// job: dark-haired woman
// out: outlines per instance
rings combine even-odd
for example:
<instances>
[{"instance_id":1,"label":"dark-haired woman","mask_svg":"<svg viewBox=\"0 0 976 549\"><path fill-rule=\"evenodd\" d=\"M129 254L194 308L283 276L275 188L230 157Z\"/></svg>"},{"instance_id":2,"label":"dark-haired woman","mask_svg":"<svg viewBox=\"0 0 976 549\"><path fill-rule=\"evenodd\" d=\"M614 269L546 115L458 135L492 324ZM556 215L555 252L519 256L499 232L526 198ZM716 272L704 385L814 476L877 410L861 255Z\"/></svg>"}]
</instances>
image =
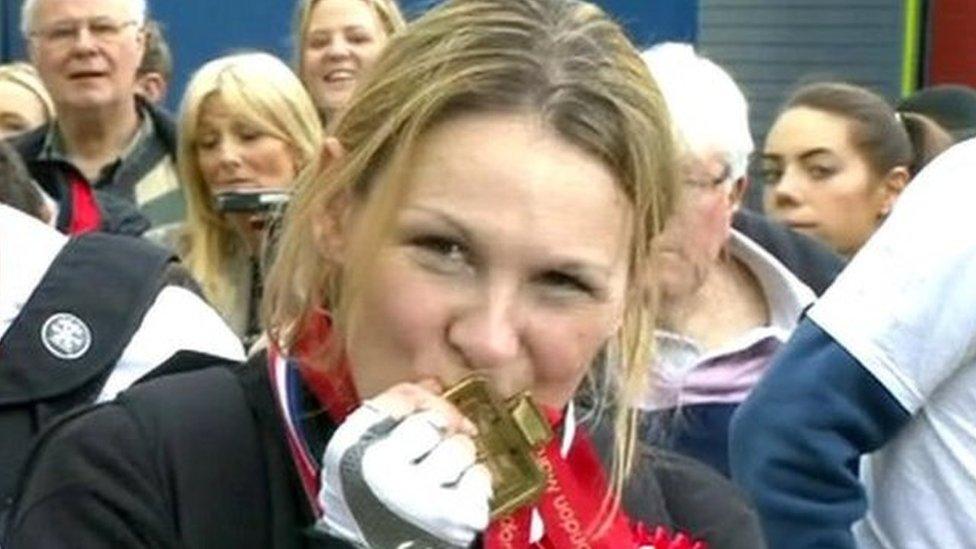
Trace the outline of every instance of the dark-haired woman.
<instances>
[{"instance_id":1,"label":"dark-haired woman","mask_svg":"<svg viewBox=\"0 0 976 549\"><path fill-rule=\"evenodd\" d=\"M850 257L861 247L890 213L898 197L915 174L934 157L952 144L952 137L937 124L922 115L906 113L896 114L883 98L864 88L844 83L818 83L802 87L789 99L768 133L761 159L761 173L766 186L765 205L766 212L794 229L822 240L843 255Z\"/></svg>"}]
</instances>

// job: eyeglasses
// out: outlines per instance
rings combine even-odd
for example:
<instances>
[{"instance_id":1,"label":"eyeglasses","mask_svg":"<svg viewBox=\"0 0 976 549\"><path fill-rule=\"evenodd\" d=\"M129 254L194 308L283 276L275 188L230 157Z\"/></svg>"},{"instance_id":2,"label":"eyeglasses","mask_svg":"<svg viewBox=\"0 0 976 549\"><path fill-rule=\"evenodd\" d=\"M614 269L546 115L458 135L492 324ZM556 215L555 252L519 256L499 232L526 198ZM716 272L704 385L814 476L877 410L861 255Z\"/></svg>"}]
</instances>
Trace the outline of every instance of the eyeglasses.
<instances>
[{"instance_id":1,"label":"eyeglasses","mask_svg":"<svg viewBox=\"0 0 976 549\"><path fill-rule=\"evenodd\" d=\"M136 20L119 21L105 17L98 17L94 18L59 21L30 33L29 36L37 39L46 46L54 48L64 48L73 44L76 38L80 37L83 28L87 28L92 39L100 43L110 43L117 42L126 28L138 24Z\"/></svg>"},{"instance_id":2,"label":"eyeglasses","mask_svg":"<svg viewBox=\"0 0 976 549\"><path fill-rule=\"evenodd\" d=\"M684 181L686 187L701 191L705 191L716 188L720 186L731 178L731 167L725 164L720 175L712 177L708 174L708 179L694 178L685 178Z\"/></svg>"}]
</instances>

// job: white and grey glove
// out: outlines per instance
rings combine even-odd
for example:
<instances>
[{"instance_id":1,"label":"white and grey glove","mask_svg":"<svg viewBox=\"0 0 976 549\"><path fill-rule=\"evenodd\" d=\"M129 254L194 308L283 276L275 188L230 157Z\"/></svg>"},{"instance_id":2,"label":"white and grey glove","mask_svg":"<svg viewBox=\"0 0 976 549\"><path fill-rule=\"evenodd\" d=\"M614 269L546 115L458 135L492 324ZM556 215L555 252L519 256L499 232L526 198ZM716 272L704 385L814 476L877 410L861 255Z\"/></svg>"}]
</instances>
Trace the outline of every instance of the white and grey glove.
<instances>
[{"instance_id":1,"label":"white and grey glove","mask_svg":"<svg viewBox=\"0 0 976 549\"><path fill-rule=\"evenodd\" d=\"M342 423L326 447L323 463L322 484L318 499L325 513L316 526L332 535L365 547L386 548L445 548L468 547L489 524L489 500L492 494L490 474L485 466L476 463L474 442L465 434L446 434L447 422L439 412L429 410L413 413L400 421L367 401Z\"/></svg>"}]
</instances>

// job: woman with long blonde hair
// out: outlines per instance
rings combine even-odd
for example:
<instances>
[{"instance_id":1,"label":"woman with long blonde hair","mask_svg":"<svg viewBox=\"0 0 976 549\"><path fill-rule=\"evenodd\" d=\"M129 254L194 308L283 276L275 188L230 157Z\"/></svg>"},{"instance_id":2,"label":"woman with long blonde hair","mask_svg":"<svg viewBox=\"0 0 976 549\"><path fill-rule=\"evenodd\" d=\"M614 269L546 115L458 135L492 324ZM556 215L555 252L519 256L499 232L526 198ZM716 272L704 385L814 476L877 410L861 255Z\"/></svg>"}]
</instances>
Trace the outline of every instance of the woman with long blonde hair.
<instances>
[{"instance_id":1,"label":"woman with long blonde hair","mask_svg":"<svg viewBox=\"0 0 976 549\"><path fill-rule=\"evenodd\" d=\"M254 195L258 197L289 188L299 172L314 158L322 140L322 130L317 120L314 106L297 77L283 62L266 53L245 53L220 58L207 63L196 72L189 83L183 100L179 124L178 165L187 203L187 217L178 250L189 269L201 284L204 293L240 336L253 336L259 332L256 294L260 284L260 266L268 213L247 207L242 211L226 211L218 197Z\"/></svg>"},{"instance_id":2,"label":"woman with long blonde hair","mask_svg":"<svg viewBox=\"0 0 976 549\"><path fill-rule=\"evenodd\" d=\"M632 45L596 6L575 0L450 0L434 8L394 39L334 125L321 154L301 179L289 209L265 296L271 348L237 371L214 368L148 383L109 408L73 420L39 449L11 530L14 542L36 542L49 512L78 519L66 545L101 539L118 527L124 540L143 533L140 545L200 547L527 547L671 548L674 529L686 529L717 547L761 547L754 520L723 480L673 456L650 456L636 445L631 401L643 392L654 311L643 296L650 248L675 200L674 148L662 98ZM617 411L611 422L585 418L573 400L599 364L616 364L604 386ZM79 469L90 470L108 452L125 463L72 477L98 480L61 489L54 485L61 451L83 456ZM121 425L111 449L103 448L110 422L133 412L137 425Z\"/></svg>"},{"instance_id":3,"label":"woman with long blonde hair","mask_svg":"<svg viewBox=\"0 0 976 549\"><path fill-rule=\"evenodd\" d=\"M296 11L295 32L296 68L319 110L323 122L328 122L347 102L356 86L375 62L392 35L405 27L405 21L395 0L300 0Z\"/></svg>"}]
</instances>

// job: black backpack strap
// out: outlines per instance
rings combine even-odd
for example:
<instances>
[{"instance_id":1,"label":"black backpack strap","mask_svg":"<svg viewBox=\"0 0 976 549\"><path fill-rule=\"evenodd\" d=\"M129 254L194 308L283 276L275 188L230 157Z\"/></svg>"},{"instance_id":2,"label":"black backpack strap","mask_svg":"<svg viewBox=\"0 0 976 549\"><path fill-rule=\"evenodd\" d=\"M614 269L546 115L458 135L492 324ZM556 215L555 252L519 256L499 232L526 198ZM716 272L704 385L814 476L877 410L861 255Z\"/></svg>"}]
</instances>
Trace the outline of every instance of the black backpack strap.
<instances>
[{"instance_id":1,"label":"black backpack strap","mask_svg":"<svg viewBox=\"0 0 976 549\"><path fill-rule=\"evenodd\" d=\"M171 254L146 242L129 237L93 234L70 240L55 259L0 342L0 436L4 441L0 446L0 519L8 503L31 442L36 434L54 418L80 405L94 400L166 280L163 274L172 258Z\"/></svg>"},{"instance_id":2,"label":"black backpack strap","mask_svg":"<svg viewBox=\"0 0 976 549\"><path fill-rule=\"evenodd\" d=\"M171 253L144 240L107 234L94 233L69 240L52 264L7 332L0 343L0 407L62 397L93 381L108 375L129 342L161 288L163 273L173 258ZM75 399L66 398L66 407L76 405Z\"/></svg>"}]
</instances>

